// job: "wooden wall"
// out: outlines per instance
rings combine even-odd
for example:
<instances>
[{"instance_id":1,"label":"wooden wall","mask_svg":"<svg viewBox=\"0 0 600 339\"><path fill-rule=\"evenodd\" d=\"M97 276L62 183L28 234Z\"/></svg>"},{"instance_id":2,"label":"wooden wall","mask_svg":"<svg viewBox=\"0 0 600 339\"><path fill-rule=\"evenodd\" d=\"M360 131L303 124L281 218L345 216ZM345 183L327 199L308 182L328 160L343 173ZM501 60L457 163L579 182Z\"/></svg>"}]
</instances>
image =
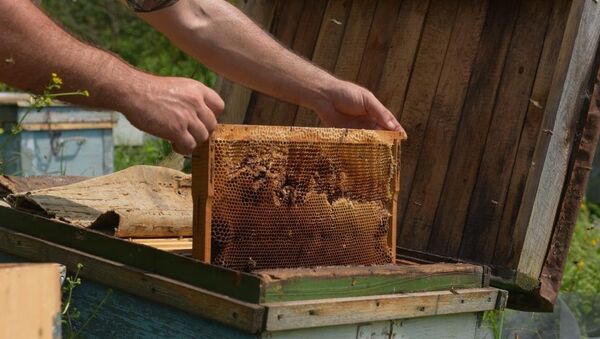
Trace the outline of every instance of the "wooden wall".
<instances>
[{"instance_id":1,"label":"wooden wall","mask_svg":"<svg viewBox=\"0 0 600 339\"><path fill-rule=\"evenodd\" d=\"M398 210L398 243L400 247L516 269L519 264L533 206L561 95L562 85L570 58L568 50L577 34L583 1L567 0L353 0L246 0L242 5L243 9L284 44L341 78L354 81L370 89L399 119L410 137L402 146L401 187ZM222 122L256 124L318 126L315 113L221 80L220 91L228 105ZM542 247L537 255L543 257L546 249Z\"/></svg>"}]
</instances>

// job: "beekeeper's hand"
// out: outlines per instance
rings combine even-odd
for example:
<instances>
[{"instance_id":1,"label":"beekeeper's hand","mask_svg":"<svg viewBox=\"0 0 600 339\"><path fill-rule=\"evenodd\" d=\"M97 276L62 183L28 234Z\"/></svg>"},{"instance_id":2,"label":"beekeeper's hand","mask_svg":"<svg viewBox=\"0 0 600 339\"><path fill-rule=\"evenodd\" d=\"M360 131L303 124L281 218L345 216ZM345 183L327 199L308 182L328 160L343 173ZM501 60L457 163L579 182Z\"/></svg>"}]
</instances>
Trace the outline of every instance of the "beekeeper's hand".
<instances>
[{"instance_id":1,"label":"beekeeper's hand","mask_svg":"<svg viewBox=\"0 0 600 339\"><path fill-rule=\"evenodd\" d=\"M216 92L199 82L191 79L171 77L163 77L148 75L149 80L140 82L143 85L135 87L131 96L131 107L127 107L123 112L131 123L138 128L156 136L169 140L172 144L175 151L181 154L191 154L195 147L206 141L217 124L217 118L224 108L224 102Z\"/></svg>"}]
</instances>

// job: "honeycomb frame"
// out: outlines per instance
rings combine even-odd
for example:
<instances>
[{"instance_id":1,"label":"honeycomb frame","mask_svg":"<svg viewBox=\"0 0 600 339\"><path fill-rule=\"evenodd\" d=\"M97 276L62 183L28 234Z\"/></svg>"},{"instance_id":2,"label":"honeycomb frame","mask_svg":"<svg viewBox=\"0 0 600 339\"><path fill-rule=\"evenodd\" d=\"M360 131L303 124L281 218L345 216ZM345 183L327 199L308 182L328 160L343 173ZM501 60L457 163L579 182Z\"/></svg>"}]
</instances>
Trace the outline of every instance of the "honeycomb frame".
<instances>
[{"instance_id":1,"label":"honeycomb frame","mask_svg":"<svg viewBox=\"0 0 600 339\"><path fill-rule=\"evenodd\" d=\"M346 265L362 265L394 263L396 254L396 220L399 183L401 134L397 132L347 129L236 125L218 125L208 141L196 149L193 155L192 190L194 208L193 256L201 261L238 270L251 271L256 269ZM284 238L287 231L289 239ZM347 259L345 253L351 253Z\"/></svg>"}]
</instances>

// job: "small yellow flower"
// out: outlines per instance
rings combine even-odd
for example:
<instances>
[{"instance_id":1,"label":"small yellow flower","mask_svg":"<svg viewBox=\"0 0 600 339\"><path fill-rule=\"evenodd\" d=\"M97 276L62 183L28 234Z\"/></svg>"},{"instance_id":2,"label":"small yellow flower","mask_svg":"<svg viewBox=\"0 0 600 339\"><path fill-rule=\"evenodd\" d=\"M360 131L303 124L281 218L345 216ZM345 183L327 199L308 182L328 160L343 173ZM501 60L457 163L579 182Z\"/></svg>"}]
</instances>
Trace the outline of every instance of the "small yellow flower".
<instances>
[{"instance_id":1,"label":"small yellow flower","mask_svg":"<svg viewBox=\"0 0 600 339\"><path fill-rule=\"evenodd\" d=\"M62 77L61 79L56 73L52 73L52 80L53 84L58 85L62 85L63 83Z\"/></svg>"},{"instance_id":2,"label":"small yellow flower","mask_svg":"<svg viewBox=\"0 0 600 339\"><path fill-rule=\"evenodd\" d=\"M596 245L597 247L597 239L592 239L591 241L591 245L595 247Z\"/></svg>"},{"instance_id":3,"label":"small yellow flower","mask_svg":"<svg viewBox=\"0 0 600 339\"><path fill-rule=\"evenodd\" d=\"M581 260L577 262L577 268L580 270L584 268L585 264L586 263L582 260Z\"/></svg>"}]
</instances>

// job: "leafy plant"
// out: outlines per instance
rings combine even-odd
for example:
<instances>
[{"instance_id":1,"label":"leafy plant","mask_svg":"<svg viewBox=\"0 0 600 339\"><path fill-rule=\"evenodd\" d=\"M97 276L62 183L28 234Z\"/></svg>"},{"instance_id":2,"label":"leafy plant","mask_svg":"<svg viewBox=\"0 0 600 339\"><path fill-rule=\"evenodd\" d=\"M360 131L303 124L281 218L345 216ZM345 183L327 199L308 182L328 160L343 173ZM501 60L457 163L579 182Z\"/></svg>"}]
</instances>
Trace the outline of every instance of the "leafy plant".
<instances>
[{"instance_id":1,"label":"leafy plant","mask_svg":"<svg viewBox=\"0 0 600 339\"><path fill-rule=\"evenodd\" d=\"M80 313L78 309L72 305L72 300L73 292L77 287L81 285L80 273L83 268L83 264L78 263L76 273L72 276L67 276L62 290L63 298L61 316L62 314L63 336L66 338L76 338L81 335L92 319L96 317L99 311L106 302L112 293L112 289L108 289L105 295L99 304L97 304L89 317L85 321L82 326L77 329L74 327L73 322L79 319Z\"/></svg>"}]
</instances>

